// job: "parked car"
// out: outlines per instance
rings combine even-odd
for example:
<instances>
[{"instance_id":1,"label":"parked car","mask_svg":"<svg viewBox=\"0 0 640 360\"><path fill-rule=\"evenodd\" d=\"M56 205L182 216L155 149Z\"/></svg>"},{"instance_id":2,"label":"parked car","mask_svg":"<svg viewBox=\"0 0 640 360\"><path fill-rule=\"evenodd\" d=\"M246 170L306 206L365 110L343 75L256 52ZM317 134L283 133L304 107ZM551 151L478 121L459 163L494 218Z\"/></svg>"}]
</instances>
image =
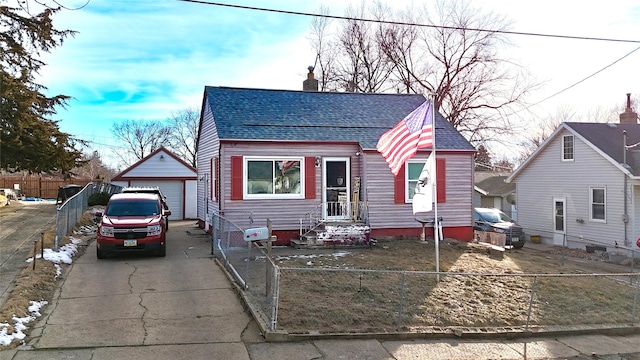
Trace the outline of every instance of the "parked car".
<instances>
[{"instance_id":1,"label":"parked car","mask_svg":"<svg viewBox=\"0 0 640 360\"><path fill-rule=\"evenodd\" d=\"M165 217L170 215L170 210L163 210L162 204L158 196L154 194L138 193L121 193L112 195L105 208L104 212L96 212L96 216L100 217L97 233L97 257L103 260L108 254L131 252L152 252L159 256L166 257L166 230Z\"/></svg>"},{"instance_id":2,"label":"parked car","mask_svg":"<svg viewBox=\"0 0 640 360\"><path fill-rule=\"evenodd\" d=\"M56 202L59 206L59 204L63 204L65 201L81 191L83 187L79 185L69 184L63 186L59 188L57 197Z\"/></svg>"},{"instance_id":3,"label":"parked car","mask_svg":"<svg viewBox=\"0 0 640 360\"><path fill-rule=\"evenodd\" d=\"M163 206L163 213L169 210L165 195L161 191L159 187L124 187L121 192L124 193L145 193L154 194L158 196ZM169 214L164 214L165 219L166 231L169 227Z\"/></svg>"},{"instance_id":4,"label":"parked car","mask_svg":"<svg viewBox=\"0 0 640 360\"><path fill-rule=\"evenodd\" d=\"M506 241L505 245L518 249L522 248L524 246L526 239L522 227L520 226L506 214L498 209L492 208L474 208L474 230L501 233L506 235Z\"/></svg>"}]
</instances>

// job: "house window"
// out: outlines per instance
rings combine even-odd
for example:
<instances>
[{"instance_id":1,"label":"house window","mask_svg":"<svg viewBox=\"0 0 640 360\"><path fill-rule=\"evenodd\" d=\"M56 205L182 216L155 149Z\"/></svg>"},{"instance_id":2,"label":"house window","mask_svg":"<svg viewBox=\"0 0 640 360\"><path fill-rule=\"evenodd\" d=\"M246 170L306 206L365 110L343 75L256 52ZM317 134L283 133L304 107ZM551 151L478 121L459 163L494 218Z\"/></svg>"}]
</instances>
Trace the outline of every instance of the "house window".
<instances>
[{"instance_id":1,"label":"house window","mask_svg":"<svg viewBox=\"0 0 640 360\"><path fill-rule=\"evenodd\" d=\"M563 155L562 160L565 161L573 161L574 159L574 139L573 135L566 135L564 136L563 137Z\"/></svg>"},{"instance_id":2,"label":"house window","mask_svg":"<svg viewBox=\"0 0 640 360\"><path fill-rule=\"evenodd\" d=\"M407 162L407 169L406 174L407 178L406 195L406 201L410 203L413 198L414 194L414 190L417 184L420 175L424 166L424 162Z\"/></svg>"},{"instance_id":3,"label":"house window","mask_svg":"<svg viewBox=\"0 0 640 360\"><path fill-rule=\"evenodd\" d=\"M304 198L302 183L303 177L302 168L303 158L280 158L276 159L268 158L245 158L246 166L244 193L246 198Z\"/></svg>"},{"instance_id":4,"label":"house window","mask_svg":"<svg viewBox=\"0 0 640 360\"><path fill-rule=\"evenodd\" d=\"M606 192L604 187L591 187L590 190L590 220L595 221L606 221Z\"/></svg>"},{"instance_id":5,"label":"house window","mask_svg":"<svg viewBox=\"0 0 640 360\"><path fill-rule=\"evenodd\" d=\"M396 203L411 203L413 198L416 184L426 161L417 161L413 160L405 163L403 172L398 175L400 183L396 183ZM446 203L446 159L437 158L436 161L436 181L437 203ZM404 172L404 182L401 181Z\"/></svg>"}]
</instances>

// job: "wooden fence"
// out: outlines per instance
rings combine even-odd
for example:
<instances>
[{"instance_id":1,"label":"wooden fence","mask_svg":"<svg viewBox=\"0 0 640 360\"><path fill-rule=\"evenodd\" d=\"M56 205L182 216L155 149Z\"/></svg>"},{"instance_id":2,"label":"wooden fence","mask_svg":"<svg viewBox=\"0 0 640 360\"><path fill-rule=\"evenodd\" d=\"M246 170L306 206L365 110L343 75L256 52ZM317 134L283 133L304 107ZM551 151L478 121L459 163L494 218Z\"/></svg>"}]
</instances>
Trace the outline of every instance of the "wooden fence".
<instances>
[{"instance_id":1,"label":"wooden fence","mask_svg":"<svg viewBox=\"0 0 640 360\"><path fill-rule=\"evenodd\" d=\"M52 178L34 175L22 177L23 176L4 176L0 175L0 189L14 189L18 188L20 193L25 195L27 197L33 197L45 199L55 199L57 196L59 187L69 184L84 186L92 181L87 179L68 179Z\"/></svg>"}]
</instances>

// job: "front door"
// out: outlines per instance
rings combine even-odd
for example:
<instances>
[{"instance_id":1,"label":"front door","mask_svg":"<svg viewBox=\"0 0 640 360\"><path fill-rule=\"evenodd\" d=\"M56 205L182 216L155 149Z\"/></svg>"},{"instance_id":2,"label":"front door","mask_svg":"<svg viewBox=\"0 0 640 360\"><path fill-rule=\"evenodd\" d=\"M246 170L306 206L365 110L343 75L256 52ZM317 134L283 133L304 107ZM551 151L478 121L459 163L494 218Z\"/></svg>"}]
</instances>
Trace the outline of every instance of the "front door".
<instances>
[{"instance_id":1,"label":"front door","mask_svg":"<svg viewBox=\"0 0 640 360\"><path fill-rule=\"evenodd\" d=\"M323 158L323 217L327 220L344 220L349 219L350 209L349 193L350 191L350 159L347 157L343 158Z\"/></svg>"},{"instance_id":2,"label":"front door","mask_svg":"<svg viewBox=\"0 0 640 360\"><path fill-rule=\"evenodd\" d=\"M554 198L553 204L554 234L554 245L563 246L565 245L566 221L566 202L564 198Z\"/></svg>"}]
</instances>

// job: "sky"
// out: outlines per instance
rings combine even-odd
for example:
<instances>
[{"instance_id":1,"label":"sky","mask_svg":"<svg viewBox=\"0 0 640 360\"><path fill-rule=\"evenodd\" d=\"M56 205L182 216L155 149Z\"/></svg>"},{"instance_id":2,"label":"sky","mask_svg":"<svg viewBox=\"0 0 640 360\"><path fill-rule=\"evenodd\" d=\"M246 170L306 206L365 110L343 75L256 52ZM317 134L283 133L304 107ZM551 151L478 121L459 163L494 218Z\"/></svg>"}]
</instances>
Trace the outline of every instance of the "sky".
<instances>
[{"instance_id":1,"label":"sky","mask_svg":"<svg viewBox=\"0 0 640 360\"><path fill-rule=\"evenodd\" d=\"M205 86L216 86L300 90L309 65L314 65L315 56L309 41L310 17L249 10L173 0L88 0L57 0L61 5L78 10L62 10L53 16L54 28L78 30L76 37L66 39L62 46L43 56L46 65L42 70L38 81L47 87L49 95L65 94L72 97L66 109L60 109L56 115L61 130L89 142L88 153L97 150L106 164L124 170L114 153L123 149L113 136L112 125L127 120L164 120L185 109L200 110ZM501 0L470 0L472 6L504 16L512 22L511 30L518 32L630 40L639 41L634 43L563 39L517 35L508 35L513 45L507 55L525 68L544 85L526 100L533 105L529 127L536 127L538 120L555 113L559 107L568 107L581 114L597 108L622 107L629 92L634 97L640 97L640 51L632 52L640 46L640 3L626 0L609 0L606 5L592 6L577 0L543 0L532 2ZM291 1L226 0L220 3L314 13L322 6L329 8L330 14L342 16L349 1L339 0ZM411 0L394 0L392 6L406 6ZM567 88L571 88L558 95L551 96Z\"/></svg>"}]
</instances>

